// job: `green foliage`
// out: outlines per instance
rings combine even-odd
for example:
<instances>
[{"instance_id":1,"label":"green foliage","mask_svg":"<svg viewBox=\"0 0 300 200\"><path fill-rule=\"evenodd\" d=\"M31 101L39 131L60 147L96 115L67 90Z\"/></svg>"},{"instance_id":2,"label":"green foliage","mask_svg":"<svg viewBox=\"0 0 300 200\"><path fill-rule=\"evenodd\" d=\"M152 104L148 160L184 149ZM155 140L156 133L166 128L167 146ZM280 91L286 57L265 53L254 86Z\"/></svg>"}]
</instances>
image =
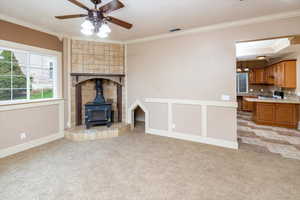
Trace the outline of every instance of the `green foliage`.
<instances>
[{"instance_id":1,"label":"green foliage","mask_svg":"<svg viewBox=\"0 0 300 200\"><path fill-rule=\"evenodd\" d=\"M27 86L26 74L24 74L13 52L4 50L0 54L0 89L10 89L11 87L16 88L26 88ZM11 96L11 94L9 90L5 90L0 92L0 100L10 100ZM19 90L15 90L14 95L17 98L24 96L24 91ZM10 75L14 75L13 77Z\"/></svg>"},{"instance_id":2,"label":"green foliage","mask_svg":"<svg viewBox=\"0 0 300 200\"><path fill-rule=\"evenodd\" d=\"M53 90L51 89L44 89L46 90L41 91L43 90L31 91L31 95L30 99L38 99L45 98L43 99L48 98L53 98Z\"/></svg>"}]
</instances>

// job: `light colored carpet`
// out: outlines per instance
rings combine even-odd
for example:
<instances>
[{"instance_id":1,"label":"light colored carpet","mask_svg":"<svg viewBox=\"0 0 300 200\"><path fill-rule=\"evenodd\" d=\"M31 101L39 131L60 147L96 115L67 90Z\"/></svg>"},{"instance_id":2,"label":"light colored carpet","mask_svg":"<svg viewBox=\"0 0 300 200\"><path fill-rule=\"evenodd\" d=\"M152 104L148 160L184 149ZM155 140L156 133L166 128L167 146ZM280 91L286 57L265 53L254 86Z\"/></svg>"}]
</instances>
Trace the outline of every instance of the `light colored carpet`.
<instances>
[{"instance_id":1,"label":"light colored carpet","mask_svg":"<svg viewBox=\"0 0 300 200\"><path fill-rule=\"evenodd\" d=\"M115 138L77 143L63 139L4 159L0 159L0 200L7 200L201 200L295 200L300 199L300 161L286 158L273 154L259 153L244 149L238 151L201 144L156 136L146 135L139 131Z\"/></svg>"}]
</instances>

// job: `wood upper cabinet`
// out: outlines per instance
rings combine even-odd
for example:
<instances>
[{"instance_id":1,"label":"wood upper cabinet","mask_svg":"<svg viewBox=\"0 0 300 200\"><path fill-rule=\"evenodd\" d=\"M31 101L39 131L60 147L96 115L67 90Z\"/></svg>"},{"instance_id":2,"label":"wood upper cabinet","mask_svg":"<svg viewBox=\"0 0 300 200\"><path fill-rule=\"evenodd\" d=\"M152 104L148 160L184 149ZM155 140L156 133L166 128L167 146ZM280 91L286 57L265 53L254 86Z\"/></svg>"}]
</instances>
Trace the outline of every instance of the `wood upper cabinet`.
<instances>
[{"instance_id":1,"label":"wood upper cabinet","mask_svg":"<svg viewBox=\"0 0 300 200\"><path fill-rule=\"evenodd\" d=\"M264 84L265 82L265 71L262 67L261 69L256 69L255 72L255 76L256 84Z\"/></svg>"},{"instance_id":2,"label":"wood upper cabinet","mask_svg":"<svg viewBox=\"0 0 300 200\"><path fill-rule=\"evenodd\" d=\"M264 69L262 68L260 69L253 69L249 72L248 76L249 82L249 84L264 84L265 80Z\"/></svg>"},{"instance_id":3,"label":"wood upper cabinet","mask_svg":"<svg viewBox=\"0 0 300 200\"><path fill-rule=\"evenodd\" d=\"M288 62L283 62L284 64L284 82L283 87L288 88L296 88L297 81L296 80L296 61L286 61Z\"/></svg>"},{"instance_id":4,"label":"wood upper cabinet","mask_svg":"<svg viewBox=\"0 0 300 200\"><path fill-rule=\"evenodd\" d=\"M251 69L248 75L249 84L255 84L256 83L255 74L255 70L253 69Z\"/></svg>"},{"instance_id":5,"label":"wood upper cabinet","mask_svg":"<svg viewBox=\"0 0 300 200\"><path fill-rule=\"evenodd\" d=\"M274 70L275 72L274 65L271 66L268 66L265 70L265 75L264 73L265 77L265 83L268 84L273 85L275 81L275 77Z\"/></svg>"},{"instance_id":6,"label":"wood upper cabinet","mask_svg":"<svg viewBox=\"0 0 300 200\"><path fill-rule=\"evenodd\" d=\"M275 85L279 87L286 88L296 88L296 61L283 61L276 64L269 66L265 68L256 69L252 69L249 73L248 77L249 81L249 84L262 84Z\"/></svg>"},{"instance_id":7,"label":"wood upper cabinet","mask_svg":"<svg viewBox=\"0 0 300 200\"><path fill-rule=\"evenodd\" d=\"M277 64L276 64L274 68L275 70L275 81L274 83L276 86L283 87L284 83L284 67L283 63L279 63Z\"/></svg>"},{"instance_id":8,"label":"wood upper cabinet","mask_svg":"<svg viewBox=\"0 0 300 200\"><path fill-rule=\"evenodd\" d=\"M296 61L283 61L275 65L274 70L275 68L275 79L274 84L277 86L284 88L296 88Z\"/></svg>"}]
</instances>

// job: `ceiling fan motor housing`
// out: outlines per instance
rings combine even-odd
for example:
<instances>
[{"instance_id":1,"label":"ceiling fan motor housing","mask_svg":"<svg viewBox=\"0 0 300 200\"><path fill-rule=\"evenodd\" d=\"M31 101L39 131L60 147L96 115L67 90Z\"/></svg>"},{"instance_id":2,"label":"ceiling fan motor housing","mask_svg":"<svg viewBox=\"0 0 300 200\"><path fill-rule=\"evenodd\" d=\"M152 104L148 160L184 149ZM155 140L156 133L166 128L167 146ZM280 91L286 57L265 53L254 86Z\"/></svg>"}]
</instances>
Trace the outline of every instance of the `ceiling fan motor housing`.
<instances>
[{"instance_id":1,"label":"ceiling fan motor housing","mask_svg":"<svg viewBox=\"0 0 300 200\"><path fill-rule=\"evenodd\" d=\"M101 26L105 18L101 12L99 11L94 10L90 10L88 14L88 20L92 22L95 28L95 30L93 31L97 32Z\"/></svg>"},{"instance_id":2,"label":"ceiling fan motor housing","mask_svg":"<svg viewBox=\"0 0 300 200\"><path fill-rule=\"evenodd\" d=\"M103 1L101 0L91 0L92 3L97 5L101 3Z\"/></svg>"}]
</instances>

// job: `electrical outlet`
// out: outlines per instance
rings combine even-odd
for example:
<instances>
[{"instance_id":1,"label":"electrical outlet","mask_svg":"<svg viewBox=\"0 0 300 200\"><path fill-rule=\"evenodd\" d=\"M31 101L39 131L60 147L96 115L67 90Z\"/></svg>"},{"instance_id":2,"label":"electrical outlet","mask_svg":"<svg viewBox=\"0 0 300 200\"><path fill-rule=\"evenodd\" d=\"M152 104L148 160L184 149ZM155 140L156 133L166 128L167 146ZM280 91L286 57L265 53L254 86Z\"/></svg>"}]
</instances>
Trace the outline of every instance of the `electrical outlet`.
<instances>
[{"instance_id":1,"label":"electrical outlet","mask_svg":"<svg viewBox=\"0 0 300 200\"><path fill-rule=\"evenodd\" d=\"M172 128L175 129L176 127L176 125L174 124L172 124Z\"/></svg>"},{"instance_id":2,"label":"electrical outlet","mask_svg":"<svg viewBox=\"0 0 300 200\"><path fill-rule=\"evenodd\" d=\"M22 140L26 139L27 136L26 133L21 133L20 136L21 141Z\"/></svg>"}]
</instances>

